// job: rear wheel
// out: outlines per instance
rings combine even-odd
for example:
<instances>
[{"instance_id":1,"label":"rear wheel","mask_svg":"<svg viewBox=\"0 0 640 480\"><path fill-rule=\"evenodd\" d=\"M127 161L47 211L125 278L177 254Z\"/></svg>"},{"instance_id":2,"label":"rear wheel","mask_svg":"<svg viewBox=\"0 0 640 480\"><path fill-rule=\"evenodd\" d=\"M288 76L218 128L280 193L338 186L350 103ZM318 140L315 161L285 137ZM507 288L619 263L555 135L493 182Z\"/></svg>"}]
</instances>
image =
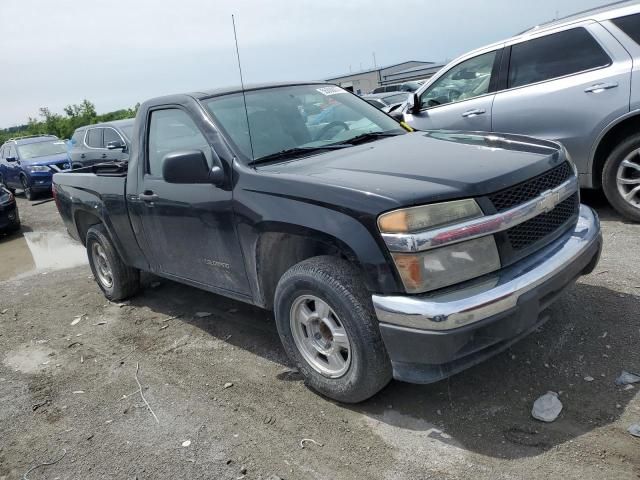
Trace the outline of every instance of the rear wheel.
<instances>
[{"instance_id":1,"label":"rear wheel","mask_svg":"<svg viewBox=\"0 0 640 480\"><path fill-rule=\"evenodd\" d=\"M30 185L26 177L25 176L21 176L20 178L22 187L25 197L27 200L31 200L35 199L35 194Z\"/></svg>"},{"instance_id":2,"label":"rear wheel","mask_svg":"<svg viewBox=\"0 0 640 480\"><path fill-rule=\"evenodd\" d=\"M308 259L294 266L284 274L277 286L275 297L275 316L279 334L286 352L299 369L307 385L326 396L342 402L353 403L363 401L377 393L390 381L392 374L391 364L379 332L378 322L374 314L369 294L363 284L358 271L346 261L333 257L324 256Z\"/></svg>"},{"instance_id":3,"label":"rear wheel","mask_svg":"<svg viewBox=\"0 0 640 480\"><path fill-rule=\"evenodd\" d=\"M640 221L640 134L630 137L615 148L609 156L603 170L603 189L611 205L621 214L627 218L636 221Z\"/></svg>"},{"instance_id":4,"label":"rear wheel","mask_svg":"<svg viewBox=\"0 0 640 480\"><path fill-rule=\"evenodd\" d=\"M90 266L96 281L106 297L112 301L119 301L127 298L136 293L139 288L139 270L128 266L123 262L116 250L103 224L93 225L88 231L86 238L86 245Z\"/></svg>"}]
</instances>

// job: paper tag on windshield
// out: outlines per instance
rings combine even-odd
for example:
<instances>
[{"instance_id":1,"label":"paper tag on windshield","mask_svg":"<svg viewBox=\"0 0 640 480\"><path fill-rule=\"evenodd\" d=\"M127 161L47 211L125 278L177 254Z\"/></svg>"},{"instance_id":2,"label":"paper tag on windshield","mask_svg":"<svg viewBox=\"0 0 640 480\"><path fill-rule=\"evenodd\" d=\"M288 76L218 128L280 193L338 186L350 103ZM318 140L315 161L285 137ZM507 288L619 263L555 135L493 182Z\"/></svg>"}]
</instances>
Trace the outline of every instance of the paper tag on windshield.
<instances>
[{"instance_id":1,"label":"paper tag on windshield","mask_svg":"<svg viewBox=\"0 0 640 480\"><path fill-rule=\"evenodd\" d=\"M346 93L346 91L336 86L329 86L325 87L317 88L316 90L326 96L328 96L342 93Z\"/></svg>"}]
</instances>

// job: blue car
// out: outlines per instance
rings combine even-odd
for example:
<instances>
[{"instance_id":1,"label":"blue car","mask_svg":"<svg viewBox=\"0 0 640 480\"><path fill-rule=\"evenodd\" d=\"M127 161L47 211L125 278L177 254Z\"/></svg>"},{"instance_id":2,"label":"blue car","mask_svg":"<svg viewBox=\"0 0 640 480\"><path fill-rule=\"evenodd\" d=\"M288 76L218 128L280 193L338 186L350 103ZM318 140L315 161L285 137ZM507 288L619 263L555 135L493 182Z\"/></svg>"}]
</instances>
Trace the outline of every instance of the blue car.
<instances>
[{"instance_id":1,"label":"blue car","mask_svg":"<svg viewBox=\"0 0 640 480\"><path fill-rule=\"evenodd\" d=\"M70 169L71 165L67 153L67 146L65 142L52 135L39 135L10 139L0 147L0 185L3 185L12 192L17 188L22 189L26 198L30 200L34 199L39 193L51 191L52 177L54 173Z\"/></svg>"}]
</instances>

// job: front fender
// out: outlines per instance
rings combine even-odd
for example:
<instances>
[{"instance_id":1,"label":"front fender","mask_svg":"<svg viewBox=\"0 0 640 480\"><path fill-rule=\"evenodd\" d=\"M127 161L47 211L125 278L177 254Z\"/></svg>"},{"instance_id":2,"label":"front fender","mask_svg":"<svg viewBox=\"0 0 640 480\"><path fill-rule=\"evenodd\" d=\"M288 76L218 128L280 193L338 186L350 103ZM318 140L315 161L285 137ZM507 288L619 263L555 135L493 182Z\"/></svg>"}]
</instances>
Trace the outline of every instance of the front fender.
<instances>
[{"instance_id":1,"label":"front fender","mask_svg":"<svg viewBox=\"0 0 640 480\"><path fill-rule=\"evenodd\" d=\"M357 262L362 270L367 288L372 292L401 292L402 288L391 259L380 237L361 221L343 212L304 201L266 193L251 191L243 191L238 193L235 212L238 232L250 278L256 278L255 250L258 240L264 232L279 232L305 236L334 245L351 260Z\"/></svg>"}]
</instances>

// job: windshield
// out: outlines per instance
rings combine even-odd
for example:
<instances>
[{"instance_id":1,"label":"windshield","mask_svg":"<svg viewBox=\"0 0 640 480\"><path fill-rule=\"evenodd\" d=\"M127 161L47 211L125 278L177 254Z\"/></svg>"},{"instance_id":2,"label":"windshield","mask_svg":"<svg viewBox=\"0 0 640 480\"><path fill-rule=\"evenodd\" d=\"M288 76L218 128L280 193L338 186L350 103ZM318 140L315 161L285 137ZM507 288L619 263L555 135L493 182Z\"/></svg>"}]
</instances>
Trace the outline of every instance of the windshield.
<instances>
[{"instance_id":1,"label":"windshield","mask_svg":"<svg viewBox=\"0 0 640 480\"><path fill-rule=\"evenodd\" d=\"M396 121L361 99L338 87L319 84L270 88L246 92L247 113L245 112L242 94L238 93L208 99L203 102L231 140L248 159L253 160L294 148L310 148L348 142L352 138L368 133L379 132L405 132ZM247 115L250 128L247 128ZM249 139L249 130L251 134L251 143Z\"/></svg>"},{"instance_id":2,"label":"windshield","mask_svg":"<svg viewBox=\"0 0 640 480\"><path fill-rule=\"evenodd\" d=\"M21 160L27 160L39 157L49 156L68 152L67 151L66 143L61 140L57 140L53 141L46 141L21 145L17 145L17 149Z\"/></svg>"}]
</instances>

